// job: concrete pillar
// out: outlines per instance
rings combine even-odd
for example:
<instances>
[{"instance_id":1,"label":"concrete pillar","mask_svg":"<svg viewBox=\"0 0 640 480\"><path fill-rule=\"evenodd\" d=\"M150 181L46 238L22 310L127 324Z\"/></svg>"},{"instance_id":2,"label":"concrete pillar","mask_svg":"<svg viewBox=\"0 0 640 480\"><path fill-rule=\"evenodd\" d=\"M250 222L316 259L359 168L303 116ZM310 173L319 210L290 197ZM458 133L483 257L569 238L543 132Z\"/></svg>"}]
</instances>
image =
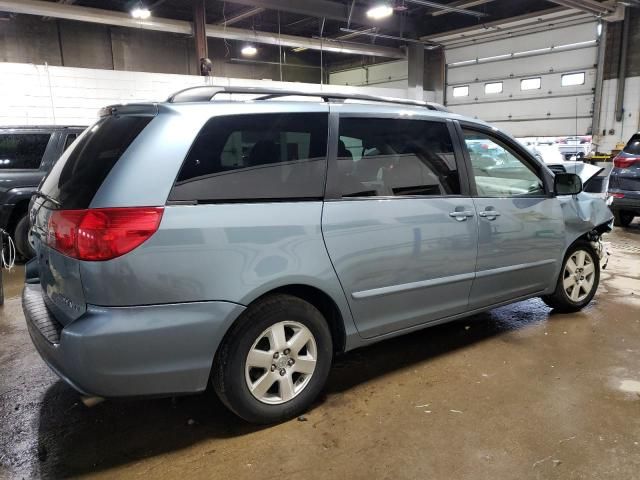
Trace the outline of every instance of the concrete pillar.
<instances>
[{"instance_id":1,"label":"concrete pillar","mask_svg":"<svg viewBox=\"0 0 640 480\"><path fill-rule=\"evenodd\" d=\"M424 66L425 54L424 45L415 43L408 46L408 99L424 100L423 92L424 88Z\"/></svg>"}]
</instances>

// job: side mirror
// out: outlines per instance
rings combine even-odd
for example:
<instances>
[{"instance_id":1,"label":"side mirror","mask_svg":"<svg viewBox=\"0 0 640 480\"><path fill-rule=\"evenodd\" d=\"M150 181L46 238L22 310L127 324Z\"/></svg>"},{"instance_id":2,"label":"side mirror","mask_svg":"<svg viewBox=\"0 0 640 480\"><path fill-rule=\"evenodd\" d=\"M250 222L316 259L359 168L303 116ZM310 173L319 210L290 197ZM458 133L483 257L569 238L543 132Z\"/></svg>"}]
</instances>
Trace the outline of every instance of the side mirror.
<instances>
[{"instance_id":1,"label":"side mirror","mask_svg":"<svg viewBox=\"0 0 640 480\"><path fill-rule=\"evenodd\" d=\"M582 191L583 187L581 179L578 175L571 173L557 173L554 178L554 191L556 195L574 195L579 193Z\"/></svg>"}]
</instances>

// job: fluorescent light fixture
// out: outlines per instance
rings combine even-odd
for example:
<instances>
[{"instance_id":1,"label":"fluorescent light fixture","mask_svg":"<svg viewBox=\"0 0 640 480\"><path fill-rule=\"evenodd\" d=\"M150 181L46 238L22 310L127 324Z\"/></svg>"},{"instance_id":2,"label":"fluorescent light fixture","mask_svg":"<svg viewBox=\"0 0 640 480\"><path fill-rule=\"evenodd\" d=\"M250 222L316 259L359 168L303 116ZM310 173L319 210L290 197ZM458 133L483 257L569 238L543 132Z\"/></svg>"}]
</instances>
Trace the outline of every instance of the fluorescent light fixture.
<instances>
[{"instance_id":1,"label":"fluorescent light fixture","mask_svg":"<svg viewBox=\"0 0 640 480\"><path fill-rule=\"evenodd\" d=\"M138 7L131 10L131 16L134 18L143 20L148 18L152 15L149 9L141 7Z\"/></svg>"},{"instance_id":2,"label":"fluorescent light fixture","mask_svg":"<svg viewBox=\"0 0 640 480\"><path fill-rule=\"evenodd\" d=\"M252 56L256 55L257 51L256 47L252 45L247 45L242 48L241 53L242 55L247 56Z\"/></svg>"},{"instance_id":3,"label":"fluorescent light fixture","mask_svg":"<svg viewBox=\"0 0 640 480\"><path fill-rule=\"evenodd\" d=\"M393 9L390 5L386 4L379 4L370 8L366 13L367 17L376 20L386 18L393 14Z\"/></svg>"},{"instance_id":4,"label":"fluorescent light fixture","mask_svg":"<svg viewBox=\"0 0 640 480\"><path fill-rule=\"evenodd\" d=\"M461 97L468 96L469 94L469 86L454 86L453 89L452 93L453 97Z\"/></svg>"},{"instance_id":5,"label":"fluorescent light fixture","mask_svg":"<svg viewBox=\"0 0 640 480\"><path fill-rule=\"evenodd\" d=\"M597 30L597 36L600 37L602 33L603 29L603 25L601 21L599 23L598 21L596 32Z\"/></svg>"}]
</instances>

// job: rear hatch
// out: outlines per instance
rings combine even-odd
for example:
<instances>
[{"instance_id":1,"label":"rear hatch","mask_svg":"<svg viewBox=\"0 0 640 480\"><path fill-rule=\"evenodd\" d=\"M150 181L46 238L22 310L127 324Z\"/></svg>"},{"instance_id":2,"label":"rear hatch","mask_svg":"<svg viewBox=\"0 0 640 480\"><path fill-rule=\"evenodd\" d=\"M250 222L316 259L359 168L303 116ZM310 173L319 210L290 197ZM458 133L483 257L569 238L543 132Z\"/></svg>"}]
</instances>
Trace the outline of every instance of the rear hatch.
<instances>
[{"instance_id":1,"label":"rear hatch","mask_svg":"<svg viewBox=\"0 0 640 480\"><path fill-rule=\"evenodd\" d=\"M61 324L66 325L80 316L87 310L80 275L80 260L72 253L77 237L73 220L87 212L94 196L112 169L131 144L153 118L152 114L140 114L132 115L110 114L102 118L84 132L56 163L36 194L30 213L32 228L32 239L38 265L39 279L46 304Z\"/></svg>"},{"instance_id":2,"label":"rear hatch","mask_svg":"<svg viewBox=\"0 0 640 480\"><path fill-rule=\"evenodd\" d=\"M633 135L623 150L614 159L614 167L611 174L610 183L610 188L614 190L633 191L640 192L640 133Z\"/></svg>"}]
</instances>

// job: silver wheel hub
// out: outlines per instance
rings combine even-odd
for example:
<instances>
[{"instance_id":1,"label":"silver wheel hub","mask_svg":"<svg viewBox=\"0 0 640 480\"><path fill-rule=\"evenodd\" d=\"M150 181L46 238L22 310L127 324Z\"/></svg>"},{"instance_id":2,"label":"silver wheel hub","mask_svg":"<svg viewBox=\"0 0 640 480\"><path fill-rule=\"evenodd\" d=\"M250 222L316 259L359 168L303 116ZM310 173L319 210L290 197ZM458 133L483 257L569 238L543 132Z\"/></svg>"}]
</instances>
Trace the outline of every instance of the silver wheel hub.
<instances>
[{"instance_id":1,"label":"silver wheel hub","mask_svg":"<svg viewBox=\"0 0 640 480\"><path fill-rule=\"evenodd\" d=\"M314 373L317 359L317 348L314 336L306 326L298 322L290 321L283 321L275 324L263 331L254 342L247 355L245 366L245 380L250 393L261 402L269 404L282 404L292 399L301 393L307 386Z\"/></svg>"},{"instance_id":2,"label":"silver wheel hub","mask_svg":"<svg viewBox=\"0 0 640 480\"><path fill-rule=\"evenodd\" d=\"M566 261L563 273L563 284L564 290L569 299L575 302L579 302L585 299L593 290L595 283L595 267L594 260L590 253L584 250L578 250L571 255Z\"/></svg>"}]
</instances>

